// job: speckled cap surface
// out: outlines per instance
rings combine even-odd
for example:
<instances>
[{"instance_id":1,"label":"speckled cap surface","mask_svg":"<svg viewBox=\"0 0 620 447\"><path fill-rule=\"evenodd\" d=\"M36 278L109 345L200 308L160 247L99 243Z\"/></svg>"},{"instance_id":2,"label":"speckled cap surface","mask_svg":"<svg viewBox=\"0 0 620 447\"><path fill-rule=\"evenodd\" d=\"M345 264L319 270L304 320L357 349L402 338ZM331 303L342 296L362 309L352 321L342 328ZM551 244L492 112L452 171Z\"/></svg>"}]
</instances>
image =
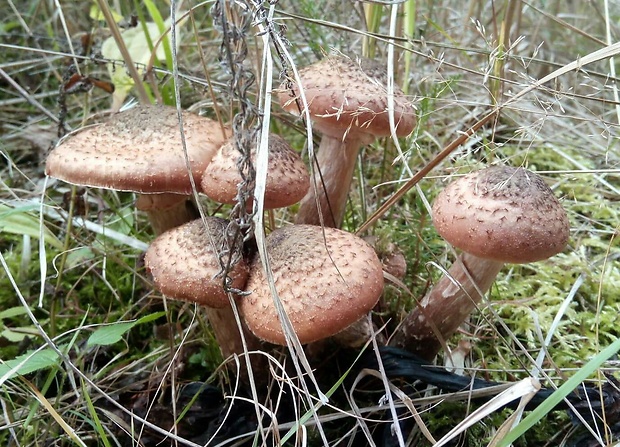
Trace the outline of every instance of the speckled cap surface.
<instances>
[{"instance_id":1,"label":"speckled cap surface","mask_svg":"<svg viewBox=\"0 0 620 447\"><path fill-rule=\"evenodd\" d=\"M448 242L464 251L479 257L509 263L523 263L536 261L548 258L562 251L566 246L569 236L569 223L566 212L551 190L539 175L525 169L502 166L488 168L469 174L454 181L441 192L433 204L433 223L437 230Z\"/></svg>"},{"instance_id":2,"label":"speckled cap surface","mask_svg":"<svg viewBox=\"0 0 620 447\"><path fill-rule=\"evenodd\" d=\"M182 147L176 108L167 106L147 106L141 105L124 112L116 114L104 123L88 127L63 139L47 158L45 174L73 184L142 193L159 193L163 192L191 194L191 186ZM219 147L226 142L230 134L224 135L218 123L210 119L187 112L183 112L184 131L188 155L195 180L198 186L203 172Z\"/></svg>"},{"instance_id":3,"label":"speckled cap surface","mask_svg":"<svg viewBox=\"0 0 620 447\"><path fill-rule=\"evenodd\" d=\"M286 207L298 202L303 198L310 186L309 173L299 154L293 150L285 139L271 133L269 137L268 156L268 170L265 194L265 209ZM234 204L236 200L238 184L242 181L237 165L240 154L232 142L228 142L219 149L206 169L201 181L202 190L208 196L219 203ZM252 160L255 164L256 150L251 151Z\"/></svg>"},{"instance_id":4,"label":"speckled cap surface","mask_svg":"<svg viewBox=\"0 0 620 447\"><path fill-rule=\"evenodd\" d=\"M339 139L346 133L365 133L377 137L390 135L388 107L386 67L368 59L355 60L342 55L331 55L316 63L299 71L299 75L315 127L323 133ZM405 136L412 132L416 122L415 108L396 84L394 90L394 119L398 136ZM279 101L283 108L290 113L300 115L301 101L295 101L299 96L299 86L295 83L289 86L283 83L278 94Z\"/></svg>"},{"instance_id":5,"label":"speckled cap surface","mask_svg":"<svg viewBox=\"0 0 620 447\"><path fill-rule=\"evenodd\" d=\"M210 307L221 308L229 305L229 300L223 288L221 277L216 277L221 270L217 254L225 249L226 243L224 236L228 221L215 217L206 217L207 226L199 219L167 231L156 238L147 250L145 256L145 265L152 275L156 287L165 295L174 299L193 302ZM240 261L229 274L233 280L232 287L239 289L244 289L249 270L245 261Z\"/></svg>"},{"instance_id":6,"label":"speckled cap surface","mask_svg":"<svg viewBox=\"0 0 620 447\"><path fill-rule=\"evenodd\" d=\"M267 249L276 289L301 343L308 343L336 334L359 319L374 307L382 293L384 284L381 264L372 247L360 238L342 230L306 225L292 225L275 230L267 239ZM285 338L261 263L258 257L253 264L246 289L250 294L241 298L240 310L250 330L259 338L277 344L285 345Z\"/></svg>"}]
</instances>

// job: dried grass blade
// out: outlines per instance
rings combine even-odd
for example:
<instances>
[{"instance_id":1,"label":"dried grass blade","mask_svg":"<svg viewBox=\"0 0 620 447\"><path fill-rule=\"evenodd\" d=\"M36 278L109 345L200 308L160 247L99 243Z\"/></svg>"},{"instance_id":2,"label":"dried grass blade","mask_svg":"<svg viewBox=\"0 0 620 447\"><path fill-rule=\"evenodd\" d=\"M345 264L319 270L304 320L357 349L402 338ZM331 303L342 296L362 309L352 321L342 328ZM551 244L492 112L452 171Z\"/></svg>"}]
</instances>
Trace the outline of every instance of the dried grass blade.
<instances>
[{"instance_id":1,"label":"dried grass blade","mask_svg":"<svg viewBox=\"0 0 620 447\"><path fill-rule=\"evenodd\" d=\"M517 399L524 399L525 403L530 400L533 396L540 388L540 384L536 379L530 378L526 378L516 383L512 386L498 395L494 398L477 409L457 425L434 445L434 447L440 447L445 445L450 441L476 423L511 402Z\"/></svg>"}]
</instances>

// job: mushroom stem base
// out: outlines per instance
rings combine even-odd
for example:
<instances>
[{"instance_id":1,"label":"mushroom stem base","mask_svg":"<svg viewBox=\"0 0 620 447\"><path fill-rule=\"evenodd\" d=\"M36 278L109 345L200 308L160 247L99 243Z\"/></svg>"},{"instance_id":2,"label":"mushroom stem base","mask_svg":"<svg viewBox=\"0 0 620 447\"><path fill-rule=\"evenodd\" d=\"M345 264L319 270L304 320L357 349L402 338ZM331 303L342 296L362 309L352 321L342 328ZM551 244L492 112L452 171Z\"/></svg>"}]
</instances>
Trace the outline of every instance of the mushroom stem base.
<instances>
[{"instance_id":1,"label":"mushroom stem base","mask_svg":"<svg viewBox=\"0 0 620 447\"><path fill-rule=\"evenodd\" d=\"M359 320L355 322L348 327L334 335L332 338L340 346L351 348L360 348L369 340L375 335L380 345L385 345L385 339L382 333L377 333L376 328L369 320L366 315Z\"/></svg>"},{"instance_id":2,"label":"mushroom stem base","mask_svg":"<svg viewBox=\"0 0 620 447\"><path fill-rule=\"evenodd\" d=\"M463 252L449 270L447 275L442 277L432 289L422 300L407 316L392 339L389 345L404 348L429 361L435 357L448 337L454 334L469 315L477 306L491 286L504 264L500 262L483 259Z\"/></svg>"},{"instance_id":3,"label":"mushroom stem base","mask_svg":"<svg viewBox=\"0 0 620 447\"><path fill-rule=\"evenodd\" d=\"M239 355L244 353L244 348L240 332L236 322L235 316L232 308L228 306L224 308L206 308L207 316L221 351L224 359L232 355ZM242 322L243 334L248 350L256 350L260 348L260 342L257 337L252 334Z\"/></svg>"}]
</instances>

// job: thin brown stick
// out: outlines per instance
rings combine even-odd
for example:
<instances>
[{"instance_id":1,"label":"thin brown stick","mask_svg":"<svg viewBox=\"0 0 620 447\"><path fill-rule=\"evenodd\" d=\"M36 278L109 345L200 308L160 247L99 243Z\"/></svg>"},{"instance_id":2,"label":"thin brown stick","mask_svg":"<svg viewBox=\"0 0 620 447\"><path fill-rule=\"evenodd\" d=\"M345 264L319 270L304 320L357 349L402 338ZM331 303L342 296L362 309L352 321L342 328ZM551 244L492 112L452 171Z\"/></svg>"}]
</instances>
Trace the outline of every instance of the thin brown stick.
<instances>
[{"instance_id":1,"label":"thin brown stick","mask_svg":"<svg viewBox=\"0 0 620 447\"><path fill-rule=\"evenodd\" d=\"M425 166L419 171L388 199L362 224L355 234L359 235L366 231L371 226L392 206L429 173L433 169L437 166L449 155L461 145L467 141L470 137L484 125L494 118L498 109L494 108L491 112L488 113L471 127L448 145Z\"/></svg>"},{"instance_id":2,"label":"thin brown stick","mask_svg":"<svg viewBox=\"0 0 620 447\"><path fill-rule=\"evenodd\" d=\"M98 5L103 15L122 56L127 66L128 71L135 84L136 89L141 104L150 104L150 100L139 74L128 51L117 25L107 3L103 0L97 0Z\"/></svg>"}]
</instances>

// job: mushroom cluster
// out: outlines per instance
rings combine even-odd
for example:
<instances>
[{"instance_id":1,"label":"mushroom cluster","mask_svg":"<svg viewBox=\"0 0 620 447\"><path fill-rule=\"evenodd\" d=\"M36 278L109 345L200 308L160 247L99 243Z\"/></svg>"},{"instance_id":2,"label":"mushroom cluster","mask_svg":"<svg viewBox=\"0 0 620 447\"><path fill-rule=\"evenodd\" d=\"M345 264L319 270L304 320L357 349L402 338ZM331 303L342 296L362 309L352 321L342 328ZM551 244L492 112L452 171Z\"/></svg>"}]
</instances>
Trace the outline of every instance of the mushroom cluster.
<instances>
[{"instance_id":1,"label":"mushroom cluster","mask_svg":"<svg viewBox=\"0 0 620 447\"><path fill-rule=\"evenodd\" d=\"M139 209L148 211L157 236L146 252L145 263L157 288L169 298L197 303L205 307L223 353L227 355L240 352L242 347L230 304L230 297L223 285L223 258L230 249L225 235L228 221L213 217L199 218L191 209L192 177L200 192L221 203L235 204L238 186L242 181L237 166L240 156L230 138L230 132L209 119L183 112L185 146L181 145L176 108L161 106L139 106L113 116L105 123L89 127L65 139L51 152L46 164L46 174L76 184L137 192ZM363 240L343 231L306 225L294 225L274 231L268 238L268 250L281 299L302 342L307 343L339 332L359 319L375 305L383 289L382 267L373 249ZM310 184L308 170L296 152L280 136L270 135L268 173L265 196L266 208L286 207L299 201L306 195ZM238 298L242 314L253 332L262 339L275 343L285 343L260 262L255 259L248 285L249 297ZM232 290L244 290L249 270L249 260L242 259L227 273L232 281L228 286ZM298 279L288 276L293 265ZM297 281L299 288L291 288L288 280ZM317 284L305 286L313 278ZM255 158L257 152L252 149L251 158Z\"/></svg>"},{"instance_id":2,"label":"mushroom cluster","mask_svg":"<svg viewBox=\"0 0 620 447\"><path fill-rule=\"evenodd\" d=\"M176 107L141 105L114 115L104 123L88 127L68 136L51 152L46 161L46 174L72 184L139 193L136 205L138 209L147 212L155 233L160 234L167 230L197 218L198 214L191 201L192 183L216 202L230 204L235 203L238 183L242 182L235 164L240 156L230 138L230 130L210 119L187 112L182 113L185 146L182 142ZM298 202L307 192L309 185L309 173L299 155L279 136L271 135L269 149L269 172L266 188L266 208L286 207Z\"/></svg>"},{"instance_id":3,"label":"mushroom cluster","mask_svg":"<svg viewBox=\"0 0 620 447\"><path fill-rule=\"evenodd\" d=\"M190 171L195 183L199 183L204 170L219 149L230 138L230 131L211 119L187 112L182 113L185 148L182 143L177 112L175 107L144 105L138 105L124 112L115 114L106 122L88 127L66 137L51 151L46 162L45 174L72 184L139 193L137 205L140 210L146 211L156 234L199 217L191 203L192 185Z\"/></svg>"},{"instance_id":4,"label":"mushroom cluster","mask_svg":"<svg viewBox=\"0 0 620 447\"><path fill-rule=\"evenodd\" d=\"M147 212L157 238L147 252L145 262L153 276L156 286L167 296L204 305L223 353L227 355L243 349L228 297L223 286L221 256L228 249L225 234L228 221L212 217L201 220L192 200L193 186L219 203L235 203L238 184L242 181L236 167L240 154L233 146L229 129L223 128L215 121L187 112L182 112L184 144L181 135L176 107L141 105L114 115L104 123L88 127L62 140L51 152L46 161L46 174L73 184L138 193L137 208ZM299 155L280 137L271 134L269 141L269 171L266 187L266 208L285 207L296 203L305 195L309 185L309 173ZM232 280L231 289L242 290L245 284L248 268L242 259L228 272Z\"/></svg>"},{"instance_id":5,"label":"mushroom cluster","mask_svg":"<svg viewBox=\"0 0 620 447\"><path fill-rule=\"evenodd\" d=\"M205 305L224 355L239 353L243 348L231 304L238 304L250 346L257 338L281 345L287 341L273 300L280 300L302 344L337 334L358 321L375 306L383 290L383 267L372 247L359 237L337 229L341 224L359 150L377 137L410 135L416 123L415 108L398 87L388 94L385 68L373 62L334 54L299 72L298 82L288 80L279 89L279 99L283 109L296 115L310 116L322 136L312 180L300 156L280 136L270 134L265 208L280 208L301 202L294 224L275 229L267 238L267 250L272 275L269 279L258 257L242 259L230 268L222 262L230 248L225 232L230 222L214 217L199 218L192 201L193 188L219 203L234 204L239 200L239 185L254 179L239 176L241 156L232 140L230 130L211 120L183 111L183 145L176 108L142 105L116 115L103 124L91 126L63 140L48 156L46 174L72 183L139 193L137 207L148 212L157 237L146 253L145 262L158 289L168 297ZM504 263L522 263L545 259L565 249L569 232L567 216L554 194L540 177L524 168L492 167L466 176L452 183L439 196L433 205L433 223L440 234L462 252L450 271L405 319L390 342L432 360L443 341L454 333L487 292ZM230 290L245 290L248 295L232 294ZM257 152L253 147L249 156L253 163ZM224 270L230 281L224 286ZM273 296L271 285L275 285L277 296Z\"/></svg>"},{"instance_id":6,"label":"mushroom cluster","mask_svg":"<svg viewBox=\"0 0 620 447\"><path fill-rule=\"evenodd\" d=\"M372 247L361 238L340 230L307 225L290 225L273 231L267 238L267 249L276 289L300 342L305 344L328 337L346 329L360 319L375 306L383 290L383 278L382 265ZM170 298L198 303L205 306L224 355L244 352L233 316L226 317L231 302L224 288L222 275L224 268L222 257L228 250L225 232L228 221L212 217L204 221L199 219L170 230L157 237L146 252L145 263L158 289ZM259 259L256 255L250 266L243 259L228 273L232 280L230 287L248 292L236 298L244 323L259 339L281 345L286 344L284 332L276 311L268 281Z\"/></svg>"}]
</instances>

